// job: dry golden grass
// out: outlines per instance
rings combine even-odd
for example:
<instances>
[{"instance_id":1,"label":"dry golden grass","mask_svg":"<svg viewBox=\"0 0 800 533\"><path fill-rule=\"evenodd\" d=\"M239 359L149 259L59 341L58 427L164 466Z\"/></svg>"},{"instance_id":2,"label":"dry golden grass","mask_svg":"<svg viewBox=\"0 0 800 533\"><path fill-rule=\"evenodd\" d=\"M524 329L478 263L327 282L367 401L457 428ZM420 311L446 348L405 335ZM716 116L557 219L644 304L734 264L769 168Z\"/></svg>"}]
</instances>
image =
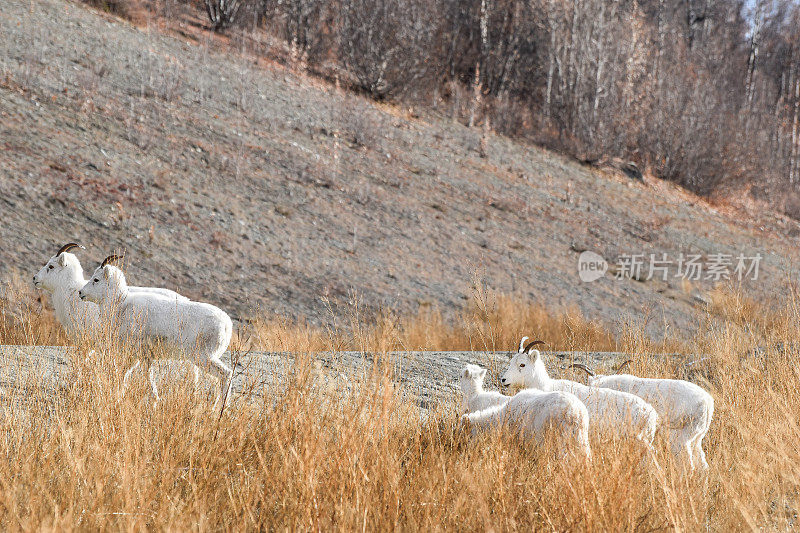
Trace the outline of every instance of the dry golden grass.
<instances>
[{"instance_id":1,"label":"dry golden grass","mask_svg":"<svg viewBox=\"0 0 800 533\"><path fill-rule=\"evenodd\" d=\"M402 316L390 311L383 311L374 316L364 316L359 299L353 296L347 304L336 309L329 308L335 326L324 328L314 327L304 321L293 321L281 316L259 316L252 320L248 331L251 348L269 351L305 351L350 350L376 352L399 351L462 350L506 351L515 348L523 335L546 340L550 348L562 350L590 349L608 351L616 349L617 341L601 324L587 320L575 309L553 312L539 305L478 287L464 310L449 318L435 307L422 305L415 315Z\"/></svg>"},{"instance_id":2,"label":"dry golden grass","mask_svg":"<svg viewBox=\"0 0 800 533\"><path fill-rule=\"evenodd\" d=\"M205 396L177 386L154 408L141 385L121 400L118 388L130 354L124 349L102 349L89 356L87 342L78 341L62 385L54 389L51 379L33 372L10 383L6 355L4 359L0 451L0 525L7 530L273 529L278 530L571 530L604 531L787 529L797 527L800 491L800 376L796 364L800 318L792 297L771 312L775 320L761 320L767 311L736 303L742 297L730 293L726 321L708 318L692 336L654 345L637 327L622 332L617 338L569 313L551 314L504 296L485 297L451 321L430 310L408 319L386 315L372 323L352 313L341 329L323 330L284 320L255 322L252 338L268 349L312 351L325 348L509 348L524 334L551 339L560 347L617 348L632 352L634 374L690 377L715 395L715 419L705 445L711 468L707 480L690 480L678 474L662 445L659 458L665 473L649 471L626 444L595 444L595 459L590 466L552 461L551 451L523 443L500 431L470 438L459 426L452 402L424 419L393 379L392 368L378 365L367 379L343 391L320 386L311 355L299 356L264 397L237 397L225 411L212 410ZM2 301L2 343L58 340L36 305L13 299ZM687 368L679 358L652 357L662 347L679 345L707 359ZM758 345L768 347L760 356L746 355Z\"/></svg>"}]
</instances>

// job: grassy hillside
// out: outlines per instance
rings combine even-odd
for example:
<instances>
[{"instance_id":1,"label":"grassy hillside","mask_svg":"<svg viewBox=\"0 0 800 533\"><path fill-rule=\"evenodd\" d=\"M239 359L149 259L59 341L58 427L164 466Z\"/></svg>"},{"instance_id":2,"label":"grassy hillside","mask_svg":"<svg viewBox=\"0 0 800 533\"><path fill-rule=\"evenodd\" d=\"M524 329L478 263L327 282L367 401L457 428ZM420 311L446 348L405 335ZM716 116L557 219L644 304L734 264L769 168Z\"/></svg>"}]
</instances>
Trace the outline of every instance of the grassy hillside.
<instances>
[{"instance_id":1,"label":"grassy hillside","mask_svg":"<svg viewBox=\"0 0 800 533\"><path fill-rule=\"evenodd\" d=\"M80 256L87 268L115 250L126 250L129 278L136 283L165 285L218 304L238 317L271 311L330 323L340 306L357 297L366 309L389 308L415 312L419 306L438 306L446 312L463 307L478 284L553 308L576 307L588 318L615 322L629 316L654 318L651 325L657 331L668 325L684 329L695 320L696 294L710 289L711 282L604 280L582 285L577 276L578 250L593 249L613 262L620 255L638 253L762 253L761 278L747 288L754 295L773 297L797 255L798 224L766 211L712 207L668 184L633 182L619 172L592 170L560 155L491 135L485 159L478 154L480 132L435 115L420 116L409 110L374 103L288 69L230 51L232 44L203 34L177 39L58 0L8 1L0 25L0 211L0 276L31 275L64 241L77 240L89 248Z\"/></svg>"}]
</instances>

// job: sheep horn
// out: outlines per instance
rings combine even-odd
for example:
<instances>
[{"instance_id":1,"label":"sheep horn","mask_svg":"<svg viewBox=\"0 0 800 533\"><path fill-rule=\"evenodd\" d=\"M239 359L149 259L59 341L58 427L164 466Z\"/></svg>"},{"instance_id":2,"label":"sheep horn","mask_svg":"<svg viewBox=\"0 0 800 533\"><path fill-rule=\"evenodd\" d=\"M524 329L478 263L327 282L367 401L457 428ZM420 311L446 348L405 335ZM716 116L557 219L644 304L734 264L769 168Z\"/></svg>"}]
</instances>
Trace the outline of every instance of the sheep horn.
<instances>
[{"instance_id":1,"label":"sheep horn","mask_svg":"<svg viewBox=\"0 0 800 533\"><path fill-rule=\"evenodd\" d=\"M619 365L615 372L615 374L619 374L621 370L627 366L631 363L632 363L632 360L628 359Z\"/></svg>"},{"instance_id":2,"label":"sheep horn","mask_svg":"<svg viewBox=\"0 0 800 533\"><path fill-rule=\"evenodd\" d=\"M569 368L578 368L584 371L590 376L594 377L595 373L589 369L589 368L582 364L578 363L572 363Z\"/></svg>"},{"instance_id":3,"label":"sheep horn","mask_svg":"<svg viewBox=\"0 0 800 533\"><path fill-rule=\"evenodd\" d=\"M123 258L123 256L120 256L115 254L109 256L105 258L101 264L101 268L113 263Z\"/></svg>"},{"instance_id":4,"label":"sheep horn","mask_svg":"<svg viewBox=\"0 0 800 533\"><path fill-rule=\"evenodd\" d=\"M56 256L58 256L63 253L73 249L76 248L85 249L85 247L79 244L74 242L70 242L61 247L56 254Z\"/></svg>"},{"instance_id":5,"label":"sheep horn","mask_svg":"<svg viewBox=\"0 0 800 533\"><path fill-rule=\"evenodd\" d=\"M544 341L540 340L535 340L525 346L523 350L526 353L535 346L540 344L542 345L546 344Z\"/></svg>"}]
</instances>

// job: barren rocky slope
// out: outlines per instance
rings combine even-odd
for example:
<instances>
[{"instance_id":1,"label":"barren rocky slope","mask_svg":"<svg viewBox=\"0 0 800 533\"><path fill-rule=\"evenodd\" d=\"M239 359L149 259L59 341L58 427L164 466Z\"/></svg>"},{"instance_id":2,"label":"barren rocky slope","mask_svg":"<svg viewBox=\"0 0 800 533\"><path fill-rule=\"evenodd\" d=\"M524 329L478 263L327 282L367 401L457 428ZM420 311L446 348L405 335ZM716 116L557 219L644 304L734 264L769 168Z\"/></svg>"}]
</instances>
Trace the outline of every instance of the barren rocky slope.
<instances>
[{"instance_id":1,"label":"barren rocky slope","mask_svg":"<svg viewBox=\"0 0 800 533\"><path fill-rule=\"evenodd\" d=\"M606 279L581 284L577 274L578 251L589 248L612 260L633 253L762 254L761 278L747 289L767 298L782 286L797 256L798 223L767 212L745 215L717 210L671 186L659 182L636 183L619 173L595 171L556 154L500 137L491 137L485 159L478 154L479 133L438 115L421 116L347 94L317 80L248 56L233 56L209 40L200 43L166 36L61 0L5 0L0 29L0 280L15 272L31 274L66 240L78 240L90 248L81 256L87 268L113 250L126 250L129 276L135 283L164 285L220 305L242 317L260 310L330 321L331 313L323 298L339 303L357 293L366 305L412 310L428 303L454 310L466 301L475 272L488 286L559 306L577 306L589 317L614 321L649 311L659 324L683 328L694 321L699 302L692 296L712 283L681 284L677 277L667 282Z\"/></svg>"}]
</instances>

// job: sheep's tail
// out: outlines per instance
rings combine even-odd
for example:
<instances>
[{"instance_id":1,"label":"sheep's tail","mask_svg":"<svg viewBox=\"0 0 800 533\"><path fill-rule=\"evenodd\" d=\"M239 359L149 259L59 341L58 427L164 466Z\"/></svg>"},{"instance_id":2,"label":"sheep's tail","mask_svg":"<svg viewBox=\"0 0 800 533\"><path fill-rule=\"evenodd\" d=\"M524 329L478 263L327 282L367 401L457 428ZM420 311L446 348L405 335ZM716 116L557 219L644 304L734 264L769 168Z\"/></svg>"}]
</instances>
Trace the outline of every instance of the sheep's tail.
<instances>
[{"instance_id":1,"label":"sheep's tail","mask_svg":"<svg viewBox=\"0 0 800 533\"><path fill-rule=\"evenodd\" d=\"M228 315L226 313L225 319L218 331L217 344L215 353L220 356L227 349L231 342L233 329L232 322Z\"/></svg>"},{"instance_id":2,"label":"sheep's tail","mask_svg":"<svg viewBox=\"0 0 800 533\"><path fill-rule=\"evenodd\" d=\"M705 401L700 402L695 411L695 418L697 421L696 427L699 433L705 434L710 427L712 421L714 410L714 401L712 396L708 395L709 396L703 400Z\"/></svg>"},{"instance_id":3,"label":"sheep's tail","mask_svg":"<svg viewBox=\"0 0 800 533\"><path fill-rule=\"evenodd\" d=\"M201 350L205 352L210 359L218 359L225 351L231 342L233 329L232 322L228 315L224 314L224 319L214 324L213 330L212 328L203 335L200 342Z\"/></svg>"}]
</instances>

